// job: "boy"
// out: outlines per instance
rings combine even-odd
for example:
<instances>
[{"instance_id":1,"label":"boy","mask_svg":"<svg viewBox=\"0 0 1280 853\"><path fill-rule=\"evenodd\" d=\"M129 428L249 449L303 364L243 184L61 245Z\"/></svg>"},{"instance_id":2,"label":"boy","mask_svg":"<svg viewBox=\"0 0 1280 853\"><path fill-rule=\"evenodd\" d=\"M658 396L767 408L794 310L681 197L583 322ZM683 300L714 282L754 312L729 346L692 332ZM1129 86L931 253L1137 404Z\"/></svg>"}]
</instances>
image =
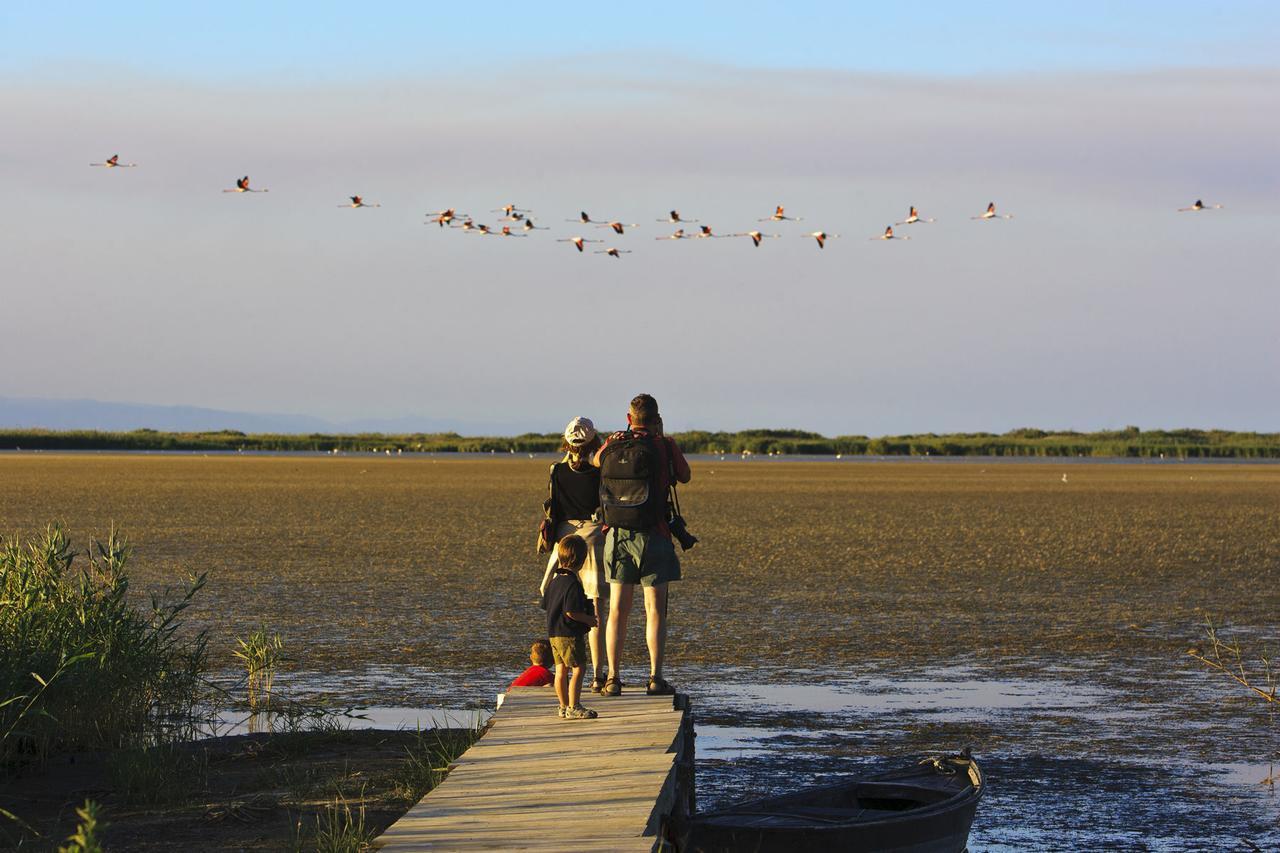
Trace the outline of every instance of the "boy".
<instances>
[{"instance_id":1,"label":"boy","mask_svg":"<svg viewBox=\"0 0 1280 853\"><path fill-rule=\"evenodd\" d=\"M597 622L577 574L587 557L588 545L582 537L569 534L557 544L557 565L545 590L542 605L547 612L548 630L556 671L554 684L559 704L557 716L564 719L592 719L598 716L596 711L581 706L580 699L584 668L587 658L584 636Z\"/></svg>"},{"instance_id":2,"label":"boy","mask_svg":"<svg viewBox=\"0 0 1280 853\"><path fill-rule=\"evenodd\" d=\"M552 661L552 652L548 640L537 640L530 646L530 666L510 684L510 688L525 686L542 687L551 685L553 681L552 676L547 667Z\"/></svg>"}]
</instances>

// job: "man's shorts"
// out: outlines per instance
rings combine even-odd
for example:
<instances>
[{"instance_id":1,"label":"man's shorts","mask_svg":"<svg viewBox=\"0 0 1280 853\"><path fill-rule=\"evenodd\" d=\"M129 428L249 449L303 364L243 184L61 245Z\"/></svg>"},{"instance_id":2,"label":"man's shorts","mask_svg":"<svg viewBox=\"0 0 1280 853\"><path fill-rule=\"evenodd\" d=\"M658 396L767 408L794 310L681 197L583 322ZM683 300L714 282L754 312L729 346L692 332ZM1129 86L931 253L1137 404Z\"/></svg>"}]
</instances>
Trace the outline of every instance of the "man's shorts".
<instances>
[{"instance_id":1,"label":"man's shorts","mask_svg":"<svg viewBox=\"0 0 1280 853\"><path fill-rule=\"evenodd\" d=\"M654 586L681 579L681 567L672 540L655 532L611 528L607 532L604 547L606 573L611 583L640 584L647 587Z\"/></svg>"},{"instance_id":2,"label":"man's shorts","mask_svg":"<svg viewBox=\"0 0 1280 853\"><path fill-rule=\"evenodd\" d=\"M585 668L587 658L586 645L582 635L574 637L549 637L550 641L554 663L569 668Z\"/></svg>"}]
</instances>

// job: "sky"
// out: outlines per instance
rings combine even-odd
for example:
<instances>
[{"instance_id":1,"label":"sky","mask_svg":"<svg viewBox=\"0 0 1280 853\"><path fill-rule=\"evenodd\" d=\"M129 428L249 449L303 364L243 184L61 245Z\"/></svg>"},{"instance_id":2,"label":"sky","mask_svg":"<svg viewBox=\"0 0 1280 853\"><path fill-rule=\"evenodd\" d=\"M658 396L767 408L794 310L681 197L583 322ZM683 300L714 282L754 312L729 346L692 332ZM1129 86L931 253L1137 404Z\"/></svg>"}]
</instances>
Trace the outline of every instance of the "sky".
<instances>
[{"instance_id":1,"label":"sky","mask_svg":"<svg viewBox=\"0 0 1280 853\"><path fill-rule=\"evenodd\" d=\"M593 5L283 4L12 4L0 5L0 162L8 187L0 215L4 333L0 338L0 397L78 398L311 415L342 423L394 417L432 427L553 431L578 413L612 426L637 391L656 394L669 429L808 428L831 435L1120 426L1280 429L1276 336L1280 102L1280 6L1265 3L985 4L977 11L950 4L651 4L632 12ZM529 207L547 231L505 241L424 225L426 211L452 206L492 225L506 202ZM725 234L761 227L777 240L654 241L672 228L656 221L673 207ZM936 223L897 227L910 241L871 241L915 204ZM641 225L622 236L565 222L580 212ZM577 233L632 252L614 260L555 241ZM267 194L222 194L244 173ZM758 225L779 203L804 221ZM993 199L1013 220L971 221ZM1210 213L1176 213L1197 198L1226 205ZM139 169L89 168L114 152ZM819 229L836 235L823 251L802 234ZM356 192L382 208L339 209Z\"/></svg>"}]
</instances>

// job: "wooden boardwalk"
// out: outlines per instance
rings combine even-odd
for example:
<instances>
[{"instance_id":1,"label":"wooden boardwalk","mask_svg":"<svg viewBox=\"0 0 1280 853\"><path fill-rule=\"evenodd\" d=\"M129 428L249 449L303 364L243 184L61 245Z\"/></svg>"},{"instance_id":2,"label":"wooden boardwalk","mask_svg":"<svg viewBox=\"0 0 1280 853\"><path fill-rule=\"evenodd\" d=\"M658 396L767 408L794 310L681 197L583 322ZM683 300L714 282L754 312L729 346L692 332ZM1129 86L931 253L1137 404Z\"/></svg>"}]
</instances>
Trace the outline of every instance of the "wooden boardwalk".
<instances>
[{"instance_id":1,"label":"wooden boardwalk","mask_svg":"<svg viewBox=\"0 0 1280 853\"><path fill-rule=\"evenodd\" d=\"M664 816L693 810L693 724L686 697L647 697L641 689L625 689L621 697L584 696L584 703L600 712L596 720L560 720L555 717L555 697L551 688L514 688L507 695L488 732L460 758L444 782L428 794L376 841L379 850L391 852L458 850L649 851L655 849Z\"/></svg>"}]
</instances>

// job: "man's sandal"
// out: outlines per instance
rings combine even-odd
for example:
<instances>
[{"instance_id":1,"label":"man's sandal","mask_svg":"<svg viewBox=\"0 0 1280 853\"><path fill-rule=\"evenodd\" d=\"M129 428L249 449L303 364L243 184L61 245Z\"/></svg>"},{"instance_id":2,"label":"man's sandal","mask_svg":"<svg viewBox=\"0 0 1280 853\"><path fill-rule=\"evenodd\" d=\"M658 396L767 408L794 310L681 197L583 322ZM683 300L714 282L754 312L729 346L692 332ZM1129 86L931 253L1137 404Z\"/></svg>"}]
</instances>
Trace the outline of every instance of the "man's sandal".
<instances>
[{"instance_id":1,"label":"man's sandal","mask_svg":"<svg viewBox=\"0 0 1280 853\"><path fill-rule=\"evenodd\" d=\"M646 691L646 695L675 695L677 691L664 679L660 676L654 676L649 679Z\"/></svg>"},{"instance_id":2,"label":"man's sandal","mask_svg":"<svg viewBox=\"0 0 1280 853\"><path fill-rule=\"evenodd\" d=\"M623 683L617 678L609 678L604 684L600 692L602 696L616 697L621 695Z\"/></svg>"}]
</instances>

